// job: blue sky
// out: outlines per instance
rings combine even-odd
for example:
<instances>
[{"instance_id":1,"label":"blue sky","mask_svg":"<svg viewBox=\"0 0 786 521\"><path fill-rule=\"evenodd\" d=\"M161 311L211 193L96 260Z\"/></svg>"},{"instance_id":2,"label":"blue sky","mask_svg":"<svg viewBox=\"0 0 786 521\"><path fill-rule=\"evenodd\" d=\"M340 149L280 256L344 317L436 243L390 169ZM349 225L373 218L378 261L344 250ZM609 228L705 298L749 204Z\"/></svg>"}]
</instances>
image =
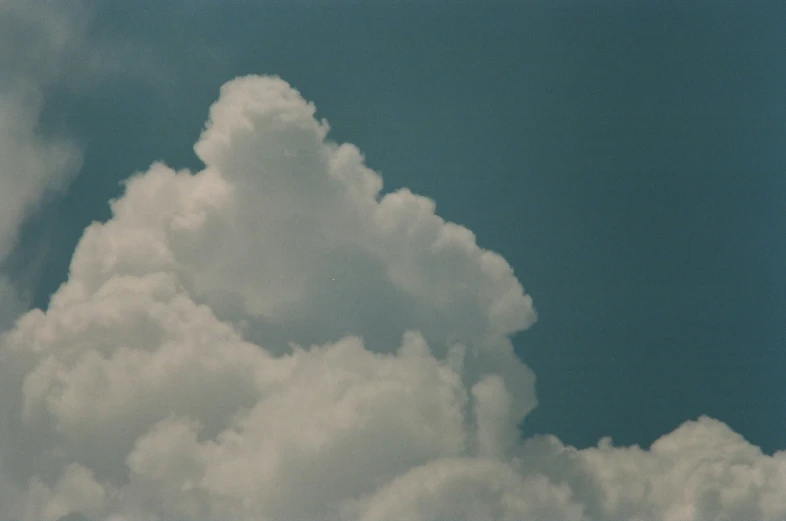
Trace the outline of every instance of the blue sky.
<instances>
[{"instance_id":1,"label":"blue sky","mask_svg":"<svg viewBox=\"0 0 786 521\"><path fill-rule=\"evenodd\" d=\"M512 340L517 354L536 376L538 407L525 418L522 435L553 434L566 444L586 449L608 435L618 444L646 446L686 421L708 414L769 454L786 447L784 321L786 306L786 181L786 64L784 60L786 8L780 2L494 2L487 6L476 2L299 2L159 3L145 2L95 5L85 38L92 45L121 41L118 62L83 79L75 70L46 86L41 129L76 141L82 151L82 165L67 190L47 199L23 224L15 248L6 261L6 271L41 308L66 278L74 249L87 224L111 218L107 201L122 195L121 181L158 160L197 171L203 166L192 150L222 84L242 74L277 74L317 106L317 117L329 120L333 141L354 143L384 180L383 194L404 187L435 200L437 215L473 230L479 246L501 253L533 299L539 321Z\"/></svg>"}]
</instances>

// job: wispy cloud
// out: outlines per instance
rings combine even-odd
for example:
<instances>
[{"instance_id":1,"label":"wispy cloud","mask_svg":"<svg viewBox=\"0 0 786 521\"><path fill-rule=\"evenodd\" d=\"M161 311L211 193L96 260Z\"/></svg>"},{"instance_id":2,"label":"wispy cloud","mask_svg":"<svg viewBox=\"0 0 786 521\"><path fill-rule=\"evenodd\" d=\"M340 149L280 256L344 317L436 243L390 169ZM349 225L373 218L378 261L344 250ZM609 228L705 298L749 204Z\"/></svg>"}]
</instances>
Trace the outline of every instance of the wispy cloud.
<instances>
[{"instance_id":1,"label":"wispy cloud","mask_svg":"<svg viewBox=\"0 0 786 521\"><path fill-rule=\"evenodd\" d=\"M55 80L79 38L73 10L58 11L57 4L11 0L2 0L0 4L0 264L6 258L14 246L21 224L45 197L65 187L81 163L80 150L71 142L41 135L39 124L46 87ZM20 299L17 288L0 273L0 329L7 326L24 304Z\"/></svg>"}]
</instances>

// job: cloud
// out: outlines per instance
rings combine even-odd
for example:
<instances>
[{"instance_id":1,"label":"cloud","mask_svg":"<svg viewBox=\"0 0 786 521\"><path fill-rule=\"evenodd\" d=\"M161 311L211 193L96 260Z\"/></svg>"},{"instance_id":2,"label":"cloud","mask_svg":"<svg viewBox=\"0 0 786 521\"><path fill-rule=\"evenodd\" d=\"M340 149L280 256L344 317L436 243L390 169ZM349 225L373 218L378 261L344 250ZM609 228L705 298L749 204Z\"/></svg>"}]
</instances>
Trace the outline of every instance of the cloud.
<instances>
[{"instance_id":1,"label":"cloud","mask_svg":"<svg viewBox=\"0 0 786 521\"><path fill-rule=\"evenodd\" d=\"M155 51L148 40L138 37L129 37L112 24L110 35L96 21L102 17L112 16L110 3L105 0L0 0L0 75L27 78L39 86L48 87L55 85L79 92L120 80L126 82L130 80L160 91L171 84L172 76L168 71L175 65L170 57L165 58Z\"/></svg>"},{"instance_id":2,"label":"cloud","mask_svg":"<svg viewBox=\"0 0 786 521\"><path fill-rule=\"evenodd\" d=\"M47 311L29 310L0 340L0 518L52 521L74 513L93 519L474 519L778 519L786 515L786 454L764 455L721 423L705 417L687 423L649 448L613 447L607 439L592 449L576 450L548 436L519 441L517 424L536 404L533 373L515 356L508 336L529 326L537 314L506 260L479 247L472 232L437 216L433 201L404 189L383 195L381 176L369 169L355 146L329 142L327 122L315 120L315 108L280 78L248 76L225 84L194 150L206 166L201 172L175 171L160 162L129 178L108 222L88 226L74 253L68 279L53 297Z\"/></svg>"},{"instance_id":3,"label":"cloud","mask_svg":"<svg viewBox=\"0 0 786 521\"><path fill-rule=\"evenodd\" d=\"M55 8L57 4L11 0L0 0L0 266L13 249L22 223L45 199L65 187L81 163L80 151L72 142L51 138L41 134L39 124L46 85L55 77L66 59L75 37L73 21ZM29 289L20 288L0 272L0 330L6 329L27 305L19 290Z\"/></svg>"},{"instance_id":4,"label":"cloud","mask_svg":"<svg viewBox=\"0 0 786 521\"><path fill-rule=\"evenodd\" d=\"M75 146L69 142L47 139L39 135L36 130L41 108L41 93L35 86L9 87L0 91L0 152L3 174L0 178L2 185L0 192L0 258L5 257L13 246L20 224L47 193L56 191L64 186L70 176L79 165L80 155Z\"/></svg>"},{"instance_id":5,"label":"cloud","mask_svg":"<svg viewBox=\"0 0 786 521\"><path fill-rule=\"evenodd\" d=\"M88 18L86 4L79 0L64 0L57 2L51 2L40 0L0 0L0 69L3 78L26 79L39 86L48 84L60 77L70 64L69 62L83 45Z\"/></svg>"},{"instance_id":6,"label":"cloud","mask_svg":"<svg viewBox=\"0 0 786 521\"><path fill-rule=\"evenodd\" d=\"M13 325L14 320L26 310L26 305L16 288L6 277L0 274L0 331L4 331Z\"/></svg>"},{"instance_id":7,"label":"cloud","mask_svg":"<svg viewBox=\"0 0 786 521\"><path fill-rule=\"evenodd\" d=\"M148 52L134 42L115 37L111 41L91 39L90 23L101 2L88 2L80 0L63 0L56 2L40 0L0 0L0 270L5 270L24 222L46 202L67 188L81 166L81 151L75 142L47 135L41 128L41 117L47 96L53 88L65 86L73 91L90 88L109 78L136 78L148 85L164 83L163 64L151 62ZM37 263L10 274L0 272L0 331L6 329L21 312L28 307L31 282L36 280ZM45 243L33 246L45 251Z\"/></svg>"}]
</instances>

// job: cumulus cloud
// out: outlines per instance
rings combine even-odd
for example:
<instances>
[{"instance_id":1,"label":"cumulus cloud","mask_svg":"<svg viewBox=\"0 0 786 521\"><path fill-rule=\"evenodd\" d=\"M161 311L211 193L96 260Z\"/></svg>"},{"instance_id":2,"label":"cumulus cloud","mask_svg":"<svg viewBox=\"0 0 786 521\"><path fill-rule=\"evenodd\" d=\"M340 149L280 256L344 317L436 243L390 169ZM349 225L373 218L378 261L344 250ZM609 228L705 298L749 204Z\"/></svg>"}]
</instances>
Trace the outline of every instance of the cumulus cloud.
<instances>
[{"instance_id":1,"label":"cumulus cloud","mask_svg":"<svg viewBox=\"0 0 786 521\"><path fill-rule=\"evenodd\" d=\"M356 146L328 141L328 123L315 119L315 108L280 78L250 76L226 83L194 150L206 166L201 172L175 171L159 162L128 180L109 221L88 226L74 254L68 278L46 309L28 311L0 341L0 518L53 521L71 514L94 519L387 519L778 519L786 515L786 453L766 456L719 422L705 418L687 423L649 448L613 447L608 439L591 449L575 450L548 436L519 441L517 424L536 404L533 373L515 356L508 336L529 326L536 316L531 300L503 257L479 247L472 232L437 216L434 201L404 189L383 195L381 177L366 166Z\"/></svg>"}]
</instances>

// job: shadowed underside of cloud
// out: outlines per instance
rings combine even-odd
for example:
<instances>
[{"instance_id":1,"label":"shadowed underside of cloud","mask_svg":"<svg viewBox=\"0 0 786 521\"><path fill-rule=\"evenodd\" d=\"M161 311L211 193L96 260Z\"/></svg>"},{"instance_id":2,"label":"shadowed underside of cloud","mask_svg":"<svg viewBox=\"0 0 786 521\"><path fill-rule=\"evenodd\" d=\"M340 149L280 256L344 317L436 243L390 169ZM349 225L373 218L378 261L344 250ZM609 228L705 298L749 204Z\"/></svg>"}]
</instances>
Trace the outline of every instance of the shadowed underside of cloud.
<instances>
[{"instance_id":1,"label":"shadowed underside of cloud","mask_svg":"<svg viewBox=\"0 0 786 521\"><path fill-rule=\"evenodd\" d=\"M0 518L53 521L74 512L95 519L360 519L364 520L505 519L777 519L786 516L786 452L767 456L719 422L704 417L685 424L646 449L614 447L605 439L595 449L575 450L548 436L519 441L517 424L536 404L533 373L514 355L509 336L535 320L533 305L503 257L478 247L471 231L437 217L433 201L404 190L381 195L381 176L366 167L357 148L327 141L328 123L314 119L315 108L280 78L251 76L226 83L195 148L206 167L198 172L174 171L159 162L128 180L124 195L112 203L113 219L87 228L74 254L68 279L52 298L48 311L28 311L0 341Z\"/></svg>"}]
</instances>

